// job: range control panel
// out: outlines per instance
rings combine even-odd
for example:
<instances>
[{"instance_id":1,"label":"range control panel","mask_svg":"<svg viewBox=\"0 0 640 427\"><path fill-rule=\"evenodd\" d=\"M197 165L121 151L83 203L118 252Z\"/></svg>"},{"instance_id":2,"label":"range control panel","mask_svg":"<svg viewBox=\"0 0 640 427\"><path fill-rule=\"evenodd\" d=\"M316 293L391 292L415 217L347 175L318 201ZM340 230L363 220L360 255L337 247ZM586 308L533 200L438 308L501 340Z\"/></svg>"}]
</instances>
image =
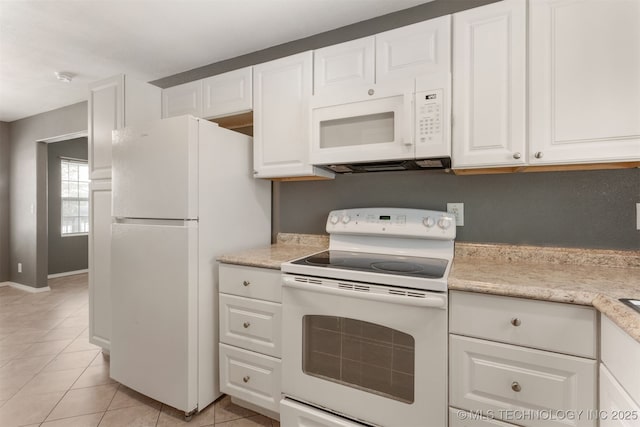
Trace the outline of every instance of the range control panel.
<instances>
[{"instance_id":1,"label":"range control panel","mask_svg":"<svg viewBox=\"0 0 640 427\"><path fill-rule=\"evenodd\" d=\"M433 239L442 240L454 240L456 235L455 215L446 212L427 210L399 208L362 208L330 211L325 230L330 234L344 234L390 236L409 238Z\"/></svg>"}]
</instances>

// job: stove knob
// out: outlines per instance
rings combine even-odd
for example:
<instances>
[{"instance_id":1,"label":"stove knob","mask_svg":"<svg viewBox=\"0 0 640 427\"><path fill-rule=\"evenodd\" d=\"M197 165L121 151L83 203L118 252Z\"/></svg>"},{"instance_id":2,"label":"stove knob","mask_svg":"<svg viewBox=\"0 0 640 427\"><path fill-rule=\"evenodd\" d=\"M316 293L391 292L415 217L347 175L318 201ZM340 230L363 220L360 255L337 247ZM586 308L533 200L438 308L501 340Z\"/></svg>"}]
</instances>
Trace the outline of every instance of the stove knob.
<instances>
[{"instance_id":1,"label":"stove knob","mask_svg":"<svg viewBox=\"0 0 640 427\"><path fill-rule=\"evenodd\" d=\"M346 215L342 217L342 223L345 224L349 223L351 219L350 216Z\"/></svg>"},{"instance_id":2,"label":"stove knob","mask_svg":"<svg viewBox=\"0 0 640 427\"><path fill-rule=\"evenodd\" d=\"M337 215L331 215L330 219L330 223L335 225L336 224L339 222L339 216Z\"/></svg>"},{"instance_id":3,"label":"stove knob","mask_svg":"<svg viewBox=\"0 0 640 427\"><path fill-rule=\"evenodd\" d=\"M438 221L438 225L441 229L445 230L449 228L451 226L452 222L451 218L447 217L441 217Z\"/></svg>"},{"instance_id":4,"label":"stove knob","mask_svg":"<svg viewBox=\"0 0 640 427\"><path fill-rule=\"evenodd\" d=\"M425 217L422 222L424 223L422 224L428 228L429 228L433 227L435 224L435 220L431 217Z\"/></svg>"}]
</instances>

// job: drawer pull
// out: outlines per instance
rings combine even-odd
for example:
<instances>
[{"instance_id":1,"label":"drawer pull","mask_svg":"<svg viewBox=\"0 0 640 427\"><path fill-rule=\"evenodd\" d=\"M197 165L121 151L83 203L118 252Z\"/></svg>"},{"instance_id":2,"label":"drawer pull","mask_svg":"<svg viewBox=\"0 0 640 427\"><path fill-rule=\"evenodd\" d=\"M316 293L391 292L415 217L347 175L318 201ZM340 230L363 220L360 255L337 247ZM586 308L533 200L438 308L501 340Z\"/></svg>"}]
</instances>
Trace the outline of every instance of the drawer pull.
<instances>
[{"instance_id":1,"label":"drawer pull","mask_svg":"<svg viewBox=\"0 0 640 427\"><path fill-rule=\"evenodd\" d=\"M250 376L244 376L243 378L243 382L246 383L248 383L250 379Z\"/></svg>"},{"instance_id":2,"label":"drawer pull","mask_svg":"<svg viewBox=\"0 0 640 427\"><path fill-rule=\"evenodd\" d=\"M518 318L512 318L510 323L514 326L517 327L521 325L521 320Z\"/></svg>"},{"instance_id":3,"label":"drawer pull","mask_svg":"<svg viewBox=\"0 0 640 427\"><path fill-rule=\"evenodd\" d=\"M243 286L245 286L245 287L250 285L250 281L245 280L244 282L243 280Z\"/></svg>"},{"instance_id":4,"label":"drawer pull","mask_svg":"<svg viewBox=\"0 0 640 427\"><path fill-rule=\"evenodd\" d=\"M243 325L244 328L249 328L250 326L250 322L246 321L248 322L244 322Z\"/></svg>"},{"instance_id":5,"label":"drawer pull","mask_svg":"<svg viewBox=\"0 0 640 427\"><path fill-rule=\"evenodd\" d=\"M519 383L517 382L513 382L511 385L512 390L516 392L520 392L521 391L521 387Z\"/></svg>"}]
</instances>

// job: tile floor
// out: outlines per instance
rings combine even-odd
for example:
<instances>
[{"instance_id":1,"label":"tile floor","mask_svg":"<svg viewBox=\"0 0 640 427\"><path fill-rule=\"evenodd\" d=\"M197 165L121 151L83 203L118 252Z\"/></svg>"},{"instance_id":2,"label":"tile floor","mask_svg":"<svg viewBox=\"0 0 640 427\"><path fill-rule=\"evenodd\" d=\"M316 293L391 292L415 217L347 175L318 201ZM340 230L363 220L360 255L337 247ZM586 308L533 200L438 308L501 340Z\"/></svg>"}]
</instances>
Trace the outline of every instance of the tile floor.
<instances>
[{"instance_id":1,"label":"tile floor","mask_svg":"<svg viewBox=\"0 0 640 427\"><path fill-rule=\"evenodd\" d=\"M227 397L223 397L192 418L189 423L184 422L183 413L144 396L110 379L108 359L104 358L99 348L88 342L88 299L87 274L52 279L48 282L52 291L34 294L9 287L0 287L0 426L84 427L175 426L183 425L193 427L211 426L236 427L279 426L278 422L235 405Z\"/></svg>"}]
</instances>

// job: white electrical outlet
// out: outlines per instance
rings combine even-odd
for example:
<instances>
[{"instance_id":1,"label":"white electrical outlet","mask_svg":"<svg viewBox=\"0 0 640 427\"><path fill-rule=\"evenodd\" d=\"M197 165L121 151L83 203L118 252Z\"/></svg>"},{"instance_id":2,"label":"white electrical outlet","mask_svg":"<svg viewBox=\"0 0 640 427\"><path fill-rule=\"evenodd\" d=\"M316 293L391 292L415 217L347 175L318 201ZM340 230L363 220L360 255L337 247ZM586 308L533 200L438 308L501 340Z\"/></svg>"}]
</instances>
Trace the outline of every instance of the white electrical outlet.
<instances>
[{"instance_id":1,"label":"white electrical outlet","mask_svg":"<svg viewBox=\"0 0 640 427\"><path fill-rule=\"evenodd\" d=\"M22 273L22 263L18 263L18 273Z\"/></svg>"},{"instance_id":2,"label":"white electrical outlet","mask_svg":"<svg viewBox=\"0 0 640 427\"><path fill-rule=\"evenodd\" d=\"M639 230L640 230L640 203L636 203L636 229Z\"/></svg>"},{"instance_id":3,"label":"white electrical outlet","mask_svg":"<svg viewBox=\"0 0 640 427\"><path fill-rule=\"evenodd\" d=\"M454 214L456 219L456 226L464 226L464 203L447 203L447 212L450 213Z\"/></svg>"}]
</instances>

